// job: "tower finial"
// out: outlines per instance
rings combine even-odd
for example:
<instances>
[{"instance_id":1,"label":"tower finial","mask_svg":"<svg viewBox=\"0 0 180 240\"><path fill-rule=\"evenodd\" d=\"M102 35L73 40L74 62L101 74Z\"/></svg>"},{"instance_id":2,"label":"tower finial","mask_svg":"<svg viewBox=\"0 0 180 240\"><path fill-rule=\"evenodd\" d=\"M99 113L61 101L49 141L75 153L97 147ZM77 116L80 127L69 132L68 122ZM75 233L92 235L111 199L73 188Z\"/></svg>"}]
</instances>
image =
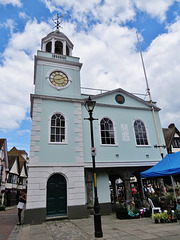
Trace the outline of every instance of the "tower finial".
<instances>
[{"instance_id":1,"label":"tower finial","mask_svg":"<svg viewBox=\"0 0 180 240\"><path fill-rule=\"evenodd\" d=\"M58 30L60 30L58 29L63 27L59 25L62 23L62 19L60 22L59 19L63 17L63 13L60 17L57 13L57 18L55 19L51 19L54 21L56 29Z\"/></svg>"}]
</instances>

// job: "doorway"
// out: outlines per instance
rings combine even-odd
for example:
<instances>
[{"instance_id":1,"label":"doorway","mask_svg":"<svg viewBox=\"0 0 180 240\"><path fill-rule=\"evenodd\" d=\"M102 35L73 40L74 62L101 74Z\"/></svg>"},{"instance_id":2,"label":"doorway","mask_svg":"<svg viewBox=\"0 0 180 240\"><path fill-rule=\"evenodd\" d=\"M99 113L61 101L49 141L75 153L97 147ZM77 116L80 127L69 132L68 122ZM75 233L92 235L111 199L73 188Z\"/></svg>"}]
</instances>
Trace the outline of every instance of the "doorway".
<instances>
[{"instance_id":1,"label":"doorway","mask_svg":"<svg viewBox=\"0 0 180 240\"><path fill-rule=\"evenodd\" d=\"M53 174L49 179L47 183L47 216L66 216L67 214L67 187L66 180L63 175L57 174Z\"/></svg>"}]
</instances>

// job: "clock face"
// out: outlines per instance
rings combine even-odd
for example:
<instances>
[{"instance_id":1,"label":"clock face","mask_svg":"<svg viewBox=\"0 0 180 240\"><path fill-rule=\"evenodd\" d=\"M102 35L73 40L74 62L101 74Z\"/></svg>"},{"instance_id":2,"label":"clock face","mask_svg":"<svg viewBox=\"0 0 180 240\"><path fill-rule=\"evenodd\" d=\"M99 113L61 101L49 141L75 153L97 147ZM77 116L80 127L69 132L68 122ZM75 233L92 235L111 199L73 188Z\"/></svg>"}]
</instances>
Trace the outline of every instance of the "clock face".
<instances>
[{"instance_id":1,"label":"clock face","mask_svg":"<svg viewBox=\"0 0 180 240\"><path fill-rule=\"evenodd\" d=\"M68 78L65 73L64 73L60 71L55 71L51 73L49 77L49 79L50 83L54 85L56 87L61 88L65 87L68 83L69 82Z\"/></svg>"}]
</instances>

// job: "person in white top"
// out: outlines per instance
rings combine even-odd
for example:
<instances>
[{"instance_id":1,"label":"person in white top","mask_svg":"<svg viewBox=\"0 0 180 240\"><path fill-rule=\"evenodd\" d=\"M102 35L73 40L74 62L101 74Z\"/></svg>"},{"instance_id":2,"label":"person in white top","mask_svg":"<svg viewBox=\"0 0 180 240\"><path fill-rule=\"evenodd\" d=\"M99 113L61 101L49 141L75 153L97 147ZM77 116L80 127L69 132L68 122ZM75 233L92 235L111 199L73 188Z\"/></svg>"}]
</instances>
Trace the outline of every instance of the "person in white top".
<instances>
[{"instance_id":1,"label":"person in white top","mask_svg":"<svg viewBox=\"0 0 180 240\"><path fill-rule=\"evenodd\" d=\"M149 184L147 190L148 188L148 192L152 194L156 193L155 192L155 191L151 184Z\"/></svg>"}]
</instances>

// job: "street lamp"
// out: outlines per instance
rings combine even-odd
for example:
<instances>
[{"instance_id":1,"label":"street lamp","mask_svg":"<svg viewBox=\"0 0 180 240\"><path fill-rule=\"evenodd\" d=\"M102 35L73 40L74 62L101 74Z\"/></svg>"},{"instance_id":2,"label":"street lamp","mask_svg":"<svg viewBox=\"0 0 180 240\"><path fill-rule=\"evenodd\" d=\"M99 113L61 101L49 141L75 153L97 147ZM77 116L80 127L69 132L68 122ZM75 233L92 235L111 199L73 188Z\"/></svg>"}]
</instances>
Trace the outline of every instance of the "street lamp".
<instances>
[{"instance_id":1,"label":"street lamp","mask_svg":"<svg viewBox=\"0 0 180 240\"><path fill-rule=\"evenodd\" d=\"M94 100L93 102L91 98L90 95L88 99L85 103L85 106L89 114L89 118L87 118L85 119L90 121L91 143L91 153L93 166L94 184L94 191L95 195L94 200L94 220L95 236L96 238L100 238L104 236L103 235L101 224L101 218L100 207L98 199L97 190L96 172L95 159L95 151L94 144L93 127L93 120L97 120L92 117L93 113L93 110L95 106L96 102Z\"/></svg>"}]
</instances>

